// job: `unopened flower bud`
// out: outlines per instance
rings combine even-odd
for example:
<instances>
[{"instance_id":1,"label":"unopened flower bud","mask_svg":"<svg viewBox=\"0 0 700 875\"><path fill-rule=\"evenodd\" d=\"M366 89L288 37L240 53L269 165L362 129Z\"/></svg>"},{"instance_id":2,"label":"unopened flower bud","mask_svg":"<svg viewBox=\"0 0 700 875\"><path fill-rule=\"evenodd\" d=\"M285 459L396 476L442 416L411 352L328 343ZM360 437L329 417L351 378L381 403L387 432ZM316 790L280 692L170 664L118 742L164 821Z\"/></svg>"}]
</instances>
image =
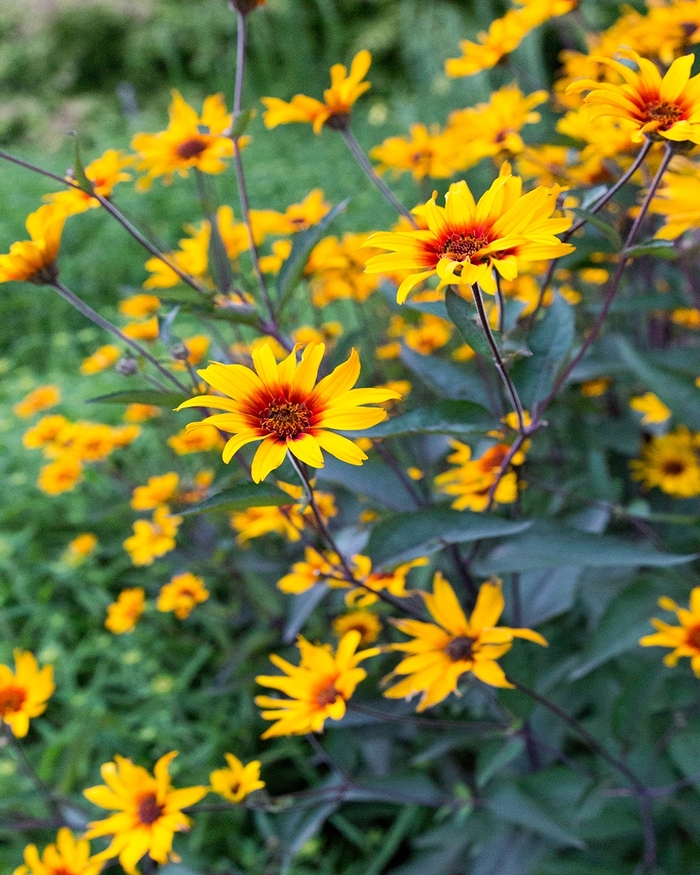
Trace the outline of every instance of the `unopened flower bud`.
<instances>
[{"instance_id":1,"label":"unopened flower bud","mask_svg":"<svg viewBox=\"0 0 700 875\"><path fill-rule=\"evenodd\" d=\"M170 353L173 358L177 360L186 361L188 358L190 353L184 343L179 342L170 346Z\"/></svg>"},{"instance_id":2,"label":"unopened flower bud","mask_svg":"<svg viewBox=\"0 0 700 875\"><path fill-rule=\"evenodd\" d=\"M117 373L123 376L131 376L137 372L138 366L136 359L129 357L123 357L115 365L115 369Z\"/></svg>"},{"instance_id":3,"label":"unopened flower bud","mask_svg":"<svg viewBox=\"0 0 700 875\"><path fill-rule=\"evenodd\" d=\"M229 0L229 8L234 11L240 12L242 15L246 15L253 11L255 8L264 4L265 0Z\"/></svg>"}]
</instances>

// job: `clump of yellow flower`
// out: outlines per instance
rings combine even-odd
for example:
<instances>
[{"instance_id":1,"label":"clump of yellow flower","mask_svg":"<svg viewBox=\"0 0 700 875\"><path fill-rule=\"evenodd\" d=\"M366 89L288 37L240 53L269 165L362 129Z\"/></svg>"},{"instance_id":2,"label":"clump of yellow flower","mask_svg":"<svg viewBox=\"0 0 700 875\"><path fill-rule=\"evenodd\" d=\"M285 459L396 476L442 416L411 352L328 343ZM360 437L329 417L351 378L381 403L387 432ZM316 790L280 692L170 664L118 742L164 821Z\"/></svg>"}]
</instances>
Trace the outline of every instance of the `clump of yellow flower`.
<instances>
[{"instance_id":1,"label":"clump of yellow flower","mask_svg":"<svg viewBox=\"0 0 700 875\"><path fill-rule=\"evenodd\" d=\"M160 505L168 502L176 493L179 482L179 475L175 472L169 472L163 475L150 476L146 485L137 487L132 491L131 508L139 511L152 510Z\"/></svg>"},{"instance_id":2,"label":"clump of yellow flower","mask_svg":"<svg viewBox=\"0 0 700 875\"><path fill-rule=\"evenodd\" d=\"M168 505L160 505L154 511L151 521L138 519L133 524L133 534L123 542L124 549L129 553L132 563L137 566L148 565L152 564L156 558L161 557L175 548L175 537L183 518L175 515L171 515Z\"/></svg>"},{"instance_id":3,"label":"clump of yellow flower","mask_svg":"<svg viewBox=\"0 0 700 875\"><path fill-rule=\"evenodd\" d=\"M241 802L249 795L255 791L265 787L265 782L260 779L261 762L256 760L245 765L234 755L230 753L224 753L228 767L211 772L210 777L211 790L229 801L237 804Z\"/></svg>"},{"instance_id":4,"label":"clump of yellow flower","mask_svg":"<svg viewBox=\"0 0 700 875\"><path fill-rule=\"evenodd\" d=\"M304 492L302 487L276 480L277 487L291 496L295 502L287 505L252 507L242 511L233 512L230 517L231 527L238 533L237 542L240 546L252 539L273 533L281 535L291 542L298 541L305 527L314 525L314 516L312 508L304 500ZM333 494L316 489L314 493L317 507L325 524L338 513Z\"/></svg>"},{"instance_id":5,"label":"clump of yellow flower","mask_svg":"<svg viewBox=\"0 0 700 875\"><path fill-rule=\"evenodd\" d=\"M81 564L96 548L98 541L97 536L93 533L85 532L75 537L67 546L64 556L65 561L70 565L77 566Z\"/></svg>"},{"instance_id":6,"label":"clump of yellow flower","mask_svg":"<svg viewBox=\"0 0 700 875\"><path fill-rule=\"evenodd\" d=\"M129 633L133 631L145 608L145 591L142 587L124 588L119 594L117 600L109 605L107 609L107 615L104 626L115 635Z\"/></svg>"},{"instance_id":7,"label":"clump of yellow flower","mask_svg":"<svg viewBox=\"0 0 700 875\"><path fill-rule=\"evenodd\" d=\"M415 695L422 694L417 710L422 711L440 702L451 693L458 693L458 681L464 673L469 672L486 684L498 687L512 687L497 660L511 649L514 638L523 638L545 646L548 642L538 633L529 629L496 626L505 605L500 582L496 579L482 583L472 615L467 619L450 584L437 572L434 579L432 594L422 593L426 607L435 622L431 623L410 619L392 620L399 630L412 638L409 642L391 645L391 649L409 654L396 667L389 678L399 675L407 676L384 692L385 697L409 699Z\"/></svg>"},{"instance_id":8,"label":"clump of yellow flower","mask_svg":"<svg viewBox=\"0 0 700 875\"><path fill-rule=\"evenodd\" d=\"M84 839L76 839L71 830L66 827L62 827L58 830L56 842L46 846L41 857L36 845L32 844L27 845L24 851L24 857L25 863L15 869L13 875L98 875L102 869L102 863L96 860L90 856L90 846L88 841Z\"/></svg>"},{"instance_id":9,"label":"clump of yellow flower","mask_svg":"<svg viewBox=\"0 0 700 875\"><path fill-rule=\"evenodd\" d=\"M157 609L162 612L173 612L178 620L183 620L188 617L196 605L206 601L209 597L209 593L204 584L203 578L188 572L172 576L170 581L161 588L157 602Z\"/></svg>"},{"instance_id":10,"label":"clump of yellow flower","mask_svg":"<svg viewBox=\"0 0 700 875\"><path fill-rule=\"evenodd\" d=\"M31 652L14 649L15 672L8 666L0 664L0 723L5 723L16 738L22 738L27 735L30 719L41 715L46 709L47 701L55 690L53 679L53 668L50 664L39 669L37 661Z\"/></svg>"}]
</instances>

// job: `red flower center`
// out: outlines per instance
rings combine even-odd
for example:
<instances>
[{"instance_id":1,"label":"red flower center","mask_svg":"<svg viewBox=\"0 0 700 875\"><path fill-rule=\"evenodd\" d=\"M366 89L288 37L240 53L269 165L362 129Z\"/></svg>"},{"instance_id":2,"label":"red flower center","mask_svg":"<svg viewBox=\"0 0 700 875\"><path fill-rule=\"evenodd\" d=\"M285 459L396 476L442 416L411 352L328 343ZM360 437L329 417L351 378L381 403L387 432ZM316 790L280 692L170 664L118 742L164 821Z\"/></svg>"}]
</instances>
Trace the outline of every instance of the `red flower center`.
<instances>
[{"instance_id":1,"label":"red flower center","mask_svg":"<svg viewBox=\"0 0 700 875\"><path fill-rule=\"evenodd\" d=\"M473 658L473 647L475 643L475 639L467 636L458 636L451 640L444 649L445 654L454 662L465 660L469 660Z\"/></svg>"},{"instance_id":2,"label":"red flower center","mask_svg":"<svg viewBox=\"0 0 700 875\"><path fill-rule=\"evenodd\" d=\"M687 634L686 641L687 645L695 649L700 652L700 623L688 629Z\"/></svg>"},{"instance_id":3,"label":"red flower center","mask_svg":"<svg viewBox=\"0 0 700 875\"><path fill-rule=\"evenodd\" d=\"M26 690L22 688L14 686L9 686L0 690L0 717L5 715L14 713L20 710L26 699Z\"/></svg>"},{"instance_id":4,"label":"red flower center","mask_svg":"<svg viewBox=\"0 0 700 875\"><path fill-rule=\"evenodd\" d=\"M643 114L645 122L658 122L657 130L667 130L675 123L685 118L686 114L682 108L677 104L657 99L645 103L643 109Z\"/></svg>"},{"instance_id":5,"label":"red flower center","mask_svg":"<svg viewBox=\"0 0 700 875\"><path fill-rule=\"evenodd\" d=\"M197 137L193 137L181 143L177 146L176 151L179 157L186 160L192 159L198 157L207 147L207 143L203 140Z\"/></svg>"},{"instance_id":6,"label":"red flower center","mask_svg":"<svg viewBox=\"0 0 700 875\"><path fill-rule=\"evenodd\" d=\"M286 400L276 400L269 404L267 408L260 414L260 426L264 431L276 434L280 439L295 438L309 427L311 419L311 414L305 403L301 402L296 403Z\"/></svg>"},{"instance_id":7,"label":"red flower center","mask_svg":"<svg viewBox=\"0 0 700 875\"><path fill-rule=\"evenodd\" d=\"M684 473L686 469L686 465L684 461L680 459L669 459L664 462L661 467L664 474L670 476L679 476Z\"/></svg>"},{"instance_id":8,"label":"red flower center","mask_svg":"<svg viewBox=\"0 0 700 875\"><path fill-rule=\"evenodd\" d=\"M440 252L442 256L458 262L470 261L472 257L490 243L487 233L467 232L469 233L455 233L446 238L442 245Z\"/></svg>"},{"instance_id":9,"label":"red flower center","mask_svg":"<svg viewBox=\"0 0 700 875\"><path fill-rule=\"evenodd\" d=\"M150 825L157 821L161 816L165 807L158 803L156 795L153 792L142 796L139 800L137 809L137 813L140 823L144 825Z\"/></svg>"},{"instance_id":10,"label":"red flower center","mask_svg":"<svg viewBox=\"0 0 700 875\"><path fill-rule=\"evenodd\" d=\"M316 694L316 702L319 707L325 707L334 703L338 697L338 693L333 682L331 682L319 690Z\"/></svg>"}]
</instances>

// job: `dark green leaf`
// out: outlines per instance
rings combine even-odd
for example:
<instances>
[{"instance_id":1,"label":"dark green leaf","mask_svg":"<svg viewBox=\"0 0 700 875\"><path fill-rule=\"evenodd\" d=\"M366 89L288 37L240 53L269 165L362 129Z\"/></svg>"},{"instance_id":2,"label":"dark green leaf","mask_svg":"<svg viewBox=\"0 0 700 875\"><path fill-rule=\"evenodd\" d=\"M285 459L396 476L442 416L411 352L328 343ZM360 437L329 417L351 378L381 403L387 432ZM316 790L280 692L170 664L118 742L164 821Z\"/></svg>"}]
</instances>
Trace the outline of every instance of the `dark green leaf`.
<instances>
[{"instance_id":1,"label":"dark green leaf","mask_svg":"<svg viewBox=\"0 0 700 875\"><path fill-rule=\"evenodd\" d=\"M240 112L233 126L230 137L234 140L241 136L244 133L255 114L254 110L251 107Z\"/></svg>"},{"instance_id":2,"label":"dark green leaf","mask_svg":"<svg viewBox=\"0 0 700 875\"><path fill-rule=\"evenodd\" d=\"M179 515L190 515L212 510L222 510L227 512L242 511L252 507L293 505L294 501L289 495L274 487L262 484L245 482L240 483L202 501L177 511Z\"/></svg>"},{"instance_id":3,"label":"dark green leaf","mask_svg":"<svg viewBox=\"0 0 700 875\"><path fill-rule=\"evenodd\" d=\"M89 399L86 403L130 404L135 403L148 404L173 409L180 405L185 400L185 396L171 392L163 392L153 389L144 389L142 390L134 390L120 391Z\"/></svg>"},{"instance_id":4,"label":"dark green leaf","mask_svg":"<svg viewBox=\"0 0 700 875\"><path fill-rule=\"evenodd\" d=\"M158 289L158 296L162 301L183 304L192 304L201 306L210 303L210 299L198 292L190 286L183 285L168 289Z\"/></svg>"},{"instance_id":5,"label":"dark green leaf","mask_svg":"<svg viewBox=\"0 0 700 875\"><path fill-rule=\"evenodd\" d=\"M82 189L90 194L94 193L94 188L93 184L86 175L81 157L79 139L76 132L72 132L73 134L75 147L74 162L74 166L73 171L75 180Z\"/></svg>"},{"instance_id":6,"label":"dark green leaf","mask_svg":"<svg viewBox=\"0 0 700 875\"><path fill-rule=\"evenodd\" d=\"M280 309L285 305L291 292L295 289L301 278L310 254L313 249L335 219L348 205L350 199L346 199L337 205L316 225L296 235L288 259L283 263L278 278L277 285L278 299L280 303Z\"/></svg>"},{"instance_id":7,"label":"dark green leaf","mask_svg":"<svg viewBox=\"0 0 700 875\"><path fill-rule=\"evenodd\" d=\"M520 736L510 738L487 741L478 752L475 776L477 787L482 788L490 781L492 777L501 771L524 751L524 741Z\"/></svg>"},{"instance_id":8,"label":"dark green leaf","mask_svg":"<svg viewBox=\"0 0 700 875\"><path fill-rule=\"evenodd\" d=\"M434 507L410 513L399 514L381 522L373 528L366 550L375 565L390 565L433 553L442 549L449 544L467 542L522 532L532 524L527 521L511 521L488 514L454 510L446 507Z\"/></svg>"},{"instance_id":9,"label":"dark green leaf","mask_svg":"<svg viewBox=\"0 0 700 875\"><path fill-rule=\"evenodd\" d=\"M489 407L489 398L478 375L471 369L457 363L440 358L435 355L423 356L404 346L401 353L401 361L434 392L441 397L453 399L467 399L485 407Z\"/></svg>"},{"instance_id":10,"label":"dark green leaf","mask_svg":"<svg viewBox=\"0 0 700 875\"><path fill-rule=\"evenodd\" d=\"M394 437L413 433L454 434L459 435L485 433L498 424L492 415L481 406L469 401L449 400L435 403L400 415L389 419L368 430L366 436L372 438Z\"/></svg>"},{"instance_id":11,"label":"dark green leaf","mask_svg":"<svg viewBox=\"0 0 700 875\"><path fill-rule=\"evenodd\" d=\"M661 240L652 240L635 245L624 251L627 258L633 258L643 256L652 256L669 260L675 260L678 256L678 251L675 246L673 241Z\"/></svg>"},{"instance_id":12,"label":"dark green leaf","mask_svg":"<svg viewBox=\"0 0 700 875\"><path fill-rule=\"evenodd\" d=\"M208 216L209 223L211 229L208 250L208 258L211 274L217 289L224 295L228 294L234 283L233 273L230 260L220 233L216 214L213 210Z\"/></svg>"},{"instance_id":13,"label":"dark green leaf","mask_svg":"<svg viewBox=\"0 0 700 875\"><path fill-rule=\"evenodd\" d=\"M445 298L445 302L448 314L467 344L477 353L487 358L492 358L492 353L482 328L477 325L472 317L475 310L469 305L467 301L453 290L448 288Z\"/></svg>"},{"instance_id":14,"label":"dark green leaf","mask_svg":"<svg viewBox=\"0 0 700 875\"><path fill-rule=\"evenodd\" d=\"M685 778L692 778L695 788L700 788L700 730L694 727L687 727L673 736L669 746L669 751L673 761Z\"/></svg>"},{"instance_id":15,"label":"dark green leaf","mask_svg":"<svg viewBox=\"0 0 700 875\"><path fill-rule=\"evenodd\" d=\"M530 410L536 402L546 397L553 387L558 372L566 359L574 339L574 310L559 294L555 294L554 299L544 317L535 327L527 340L532 356L522 361L517 369L516 383L523 404Z\"/></svg>"},{"instance_id":16,"label":"dark green leaf","mask_svg":"<svg viewBox=\"0 0 700 875\"><path fill-rule=\"evenodd\" d=\"M584 848L584 843L568 829L558 823L554 813L546 810L540 802L527 794L517 786L500 786L492 795L484 800L486 807L500 819L538 833L552 840L558 844L575 847L580 849Z\"/></svg>"},{"instance_id":17,"label":"dark green leaf","mask_svg":"<svg viewBox=\"0 0 700 875\"><path fill-rule=\"evenodd\" d=\"M578 216L585 219L586 223L594 227L603 234L617 251L621 250L623 246L622 238L616 228L596 215L584 209L577 208L572 211Z\"/></svg>"},{"instance_id":18,"label":"dark green leaf","mask_svg":"<svg viewBox=\"0 0 700 875\"><path fill-rule=\"evenodd\" d=\"M395 473L382 463L371 460L358 467L349 465L327 456L325 466L318 471L317 477L320 483L326 482L342 486L353 494L366 496L380 506L399 511L407 510L416 506L416 501L407 488Z\"/></svg>"}]
</instances>

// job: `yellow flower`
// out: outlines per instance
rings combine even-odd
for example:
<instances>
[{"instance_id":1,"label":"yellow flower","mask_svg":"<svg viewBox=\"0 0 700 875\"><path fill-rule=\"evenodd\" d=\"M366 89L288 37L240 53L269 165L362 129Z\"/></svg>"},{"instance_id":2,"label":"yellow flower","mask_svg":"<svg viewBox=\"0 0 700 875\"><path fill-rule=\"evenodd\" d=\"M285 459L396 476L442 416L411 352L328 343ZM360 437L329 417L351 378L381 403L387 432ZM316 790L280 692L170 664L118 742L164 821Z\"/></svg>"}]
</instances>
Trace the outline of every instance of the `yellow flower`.
<instances>
[{"instance_id":1,"label":"yellow flower","mask_svg":"<svg viewBox=\"0 0 700 875\"><path fill-rule=\"evenodd\" d=\"M368 457L348 439L327 429L362 430L374 425L386 418L386 410L359 406L397 397L393 391L372 389L351 389L359 377L360 365L358 354L353 349L348 360L316 385L316 380L325 345L312 343L306 346L298 363L295 349L278 365L268 344L253 352L254 371L242 365L214 363L197 372L205 381L228 397L211 395L192 397L176 408L208 407L225 411L188 425L188 431L209 424L235 435L228 440L223 452L224 462L228 463L236 452L248 443L262 441L254 456L251 472L253 482L260 482L273 470L281 465L288 451L301 461L317 468L323 467L323 449L349 464L359 465Z\"/></svg>"},{"instance_id":2,"label":"yellow flower","mask_svg":"<svg viewBox=\"0 0 700 875\"><path fill-rule=\"evenodd\" d=\"M21 865L15 869L13 875L98 875L102 868L102 864L90 857L90 849L89 842L83 839L76 840L71 831L67 827L63 827L58 830L56 843L47 845L40 857L36 844L31 844L26 847L24 853L25 864Z\"/></svg>"},{"instance_id":3,"label":"yellow flower","mask_svg":"<svg viewBox=\"0 0 700 875\"><path fill-rule=\"evenodd\" d=\"M453 439L451 445L455 452L447 458L455 467L435 477L435 484L446 494L456 496L451 506L458 510L468 509L477 512L486 511L489 502L488 495L500 471L501 466L510 448L507 444L499 443L491 447L478 459L471 459L471 447ZM496 503L507 504L514 502L517 497L518 482L515 472L511 469L506 472L496 488L493 498ZM522 464L525 456L521 450L514 458L511 464Z\"/></svg>"},{"instance_id":4,"label":"yellow flower","mask_svg":"<svg viewBox=\"0 0 700 875\"><path fill-rule=\"evenodd\" d=\"M599 397L605 394L612 381L611 377L600 377L585 381L581 384L580 389L581 394L585 397Z\"/></svg>"},{"instance_id":5,"label":"yellow flower","mask_svg":"<svg viewBox=\"0 0 700 875\"><path fill-rule=\"evenodd\" d=\"M152 564L155 558L162 556L175 548L175 537L183 517L170 515L170 511L168 505L161 505L154 510L152 521L142 520L137 520L132 524L134 534L123 542L124 549L130 554L132 563L137 566Z\"/></svg>"},{"instance_id":6,"label":"yellow flower","mask_svg":"<svg viewBox=\"0 0 700 875\"><path fill-rule=\"evenodd\" d=\"M131 318L143 318L148 317L157 311L161 303L160 298L154 295L146 294L135 294L125 299L119 303L118 309L121 314Z\"/></svg>"},{"instance_id":7,"label":"yellow flower","mask_svg":"<svg viewBox=\"0 0 700 875\"><path fill-rule=\"evenodd\" d=\"M539 187L523 195L521 179L510 174L510 165L505 162L498 178L476 204L466 181L452 184L445 198L446 208L436 206L436 193L424 206L428 230L374 233L370 236L367 246L390 250L389 254L371 256L365 269L372 274L401 269L412 270L398 288L397 301L403 303L411 290L422 281L436 274L440 278L439 288L451 284L479 284L488 294L497 291L493 268L505 279L513 280L518 274L519 262L556 258L573 251L574 247L557 239L556 234L566 231L571 225L571 218L552 218L559 193L558 185L551 188Z\"/></svg>"},{"instance_id":8,"label":"yellow flower","mask_svg":"<svg viewBox=\"0 0 700 875\"><path fill-rule=\"evenodd\" d=\"M82 533L72 540L67 547L64 556L65 561L72 566L78 566L93 552L98 542L97 536L92 533Z\"/></svg>"},{"instance_id":9,"label":"yellow flower","mask_svg":"<svg viewBox=\"0 0 700 875\"><path fill-rule=\"evenodd\" d=\"M66 218L65 212L56 206L48 204L41 207L29 215L26 221L26 227L31 239L27 241L16 242L11 245L9 254L0 255L0 283L11 281L28 281L38 285L51 284L55 282L58 276L58 269L56 261L60 244L61 235Z\"/></svg>"},{"instance_id":10,"label":"yellow flower","mask_svg":"<svg viewBox=\"0 0 700 875\"><path fill-rule=\"evenodd\" d=\"M381 173L390 168L397 175L409 171L417 182L427 177L434 179L451 177L457 170L463 169L462 162L456 159L457 148L452 136L440 132L438 127L427 128L424 124L411 124L409 137L390 137L370 151L370 157L378 162L377 170Z\"/></svg>"},{"instance_id":11,"label":"yellow flower","mask_svg":"<svg viewBox=\"0 0 700 875\"><path fill-rule=\"evenodd\" d=\"M125 172L124 168L130 164L130 159L115 149L108 149L101 157L93 161L84 168L85 175L92 185L94 193L106 198L110 198L113 192L114 186L120 182L127 181L131 178L130 174ZM90 208L97 208L101 206L100 201L87 192L76 188L71 188L55 194L47 195L44 199L69 215L81 213ZM68 179L75 182L71 174Z\"/></svg>"},{"instance_id":12,"label":"yellow flower","mask_svg":"<svg viewBox=\"0 0 700 875\"><path fill-rule=\"evenodd\" d=\"M141 340L152 341L157 339L159 335L159 326L157 317L155 316L145 321L130 323L122 328L123 333L128 337L132 339Z\"/></svg>"},{"instance_id":13,"label":"yellow flower","mask_svg":"<svg viewBox=\"0 0 700 875\"><path fill-rule=\"evenodd\" d=\"M346 705L356 687L366 676L366 670L357 667L360 662L379 653L378 647L356 652L361 637L359 631L353 630L346 633L340 641L335 655L329 646L311 644L300 636L297 643L301 656L300 666L295 666L273 653L269 659L285 674L276 676L257 676L255 682L284 693L287 698L256 696L255 703L264 709L261 715L264 719L277 721L263 733L262 738L321 732L327 719L339 720L345 715Z\"/></svg>"},{"instance_id":14,"label":"yellow flower","mask_svg":"<svg viewBox=\"0 0 700 875\"><path fill-rule=\"evenodd\" d=\"M101 772L105 784L86 789L84 793L88 800L99 806L117 812L106 818L90 823L85 837L89 839L106 836L113 838L108 848L94 857L97 862L117 858L127 875L137 875L136 863L147 853L154 862L163 864L176 858L171 849L175 832L187 831L192 821L181 811L199 802L208 792L208 787L196 786L179 789L172 789L168 766L178 753L173 750L156 761L153 776L145 768L133 764L131 760L117 755L113 761L102 765Z\"/></svg>"},{"instance_id":15,"label":"yellow flower","mask_svg":"<svg viewBox=\"0 0 700 875\"><path fill-rule=\"evenodd\" d=\"M435 575L432 594L422 593L427 608L435 623L430 623L409 619L392 621L400 631L412 637L410 642L391 645L391 649L409 653L389 676L409 675L384 692L385 697L408 699L417 694L423 693L417 709L421 711L440 702L453 692L457 693L459 679L466 672L470 672L484 683L499 687L512 687L496 660L502 656L511 648L514 637L523 638L545 646L547 642L540 634L531 630L496 626L504 607L501 583L495 579L482 584L472 615L467 619L450 585L439 572Z\"/></svg>"},{"instance_id":16,"label":"yellow flower","mask_svg":"<svg viewBox=\"0 0 700 875\"><path fill-rule=\"evenodd\" d=\"M70 423L68 419L61 415L56 414L42 417L34 426L26 431L23 436L22 442L25 447L34 449L48 446L54 443L58 438L60 434Z\"/></svg>"},{"instance_id":17,"label":"yellow flower","mask_svg":"<svg viewBox=\"0 0 700 875\"><path fill-rule=\"evenodd\" d=\"M29 652L15 649L13 653L15 665L15 673L6 665L0 664L0 722L8 726L16 738L22 738L27 735L30 719L41 715L47 708L46 702L55 690L53 679L53 668L50 664L39 670L36 658Z\"/></svg>"},{"instance_id":18,"label":"yellow flower","mask_svg":"<svg viewBox=\"0 0 700 875\"><path fill-rule=\"evenodd\" d=\"M691 667L696 676L700 678L700 587L694 587L690 594L689 609L680 607L673 599L663 596L657 602L662 609L676 613L680 626L673 626L654 617L650 622L658 631L643 637L638 642L643 646L659 646L672 648L672 652L664 656L664 664L670 667L676 666L680 658L687 657L691 658Z\"/></svg>"},{"instance_id":19,"label":"yellow flower","mask_svg":"<svg viewBox=\"0 0 700 875\"><path fill-rule=\"evenodd\" d=\"M194 430L184 429L177 434L170 437L167 441L168 445L179 455L184 455L197 452L209 451L213 449L221 449L224 445L224 441L216 428L212 426L207 426Z\"/></svg>"},{"instance_id":20,"label":"yellow flower","mask_svg":"<svg viewBox=\"0 0 700 875\"><path fill-rule=\"evenodd\" d=\"M79 459L70 455L65 455L42 467L37 483L38 488L47 495L58 495L64 492L71 491L83 478L83 466Z\"/></svg>"},{"instance_id":21,"label":"yellow flower","mask_svg":"<svg viewBox=\"0 0 700 875\"><path fill-rule=\"evenodd\" d=\"M700 76L689 77L695 56L690 54L675 60L663 77L652 62L631 50L620 50L619 55L635 62L640 72L634 71L624 64L609 58L597 57L597 61L617 71L624 80L624 85L585 79L571 84L566 91L572 92L589 91L584 100L591 108L591 120L601 116L611 116L631 120L636 126L630 137L635 142L641 142L643 138L700 144Z\"/></svg>"},{"instance_id":22,"label":"yellow flower","mask_svg":"<svg viewBox=\"0 0 700 875\"><path fill-rule=\"evenodd\" d=\"M657 487L667 494L680 498L689 498L700 494L700 435L689 431L684 425L672 432L661 436L652 436L650 440L643 444L641 458L630 462L633 478L641 481L645 488Z\"/></svg>"},{"instance_id":23,"label":"yellow flower","mask_svg":"<svg viewBox=\"0 0 700 875\"><path fill-rule=\"evenodd\" d=\"M225 758L229 767L213 771L210 775L211 790L231 802L238 803L253 792L265 787L265 782L260 779L260 773L261 765L260 761L252 761L245 766L236 756L230 753L225 753Z\"/></svg>"},{"instance_id":24,"label":"yellow flower","mask_svg":"<svg viewBox=\"0 0 700 875\"><path fill-rule=\"evenodd\" d=\"M141 429L136 425L128 425L124 426L111 428L111 436L115 449L126 447L136 440L141 433Z\"/></svg>"},{"instance_id":25,"label":"yellow flower","mask_svg":"<svg viewBox=\"0 0 700 875\"><path fill-rule=\"evenodd\" d=\"M351 64L349 73L344 65L336 64L331 67L331 87L324 92L324 102L301 94L295 95L289 103L274 97L263 97L262 101L266 107L264 122L269 129L281 124L296 122L312 123L315 134L319 134L324 124L333 129L340 130L347 128L352 107L357 99L371 87L370 83L362 81L367 73L371 63L371 55L367 50L363 50L356 54Z\"/></svg>"},{"instance_id":26,"label":"yellow flower","mask_svg":"<svg viewBox=\"0 0 700 875\"><path fill-rule=\"evenodd\" d=\"M146 485L137 487L133 490L131 506L134 510L150 510L170 500L177 490L179 479L179 475L173 471L163 475L150 477Z\"/></svg>"},{"instance_id":27,"label":"yellow flower","mask_svg":"<svg viewBox=\"0 0 700 875\"><path fill-rule=\"evenodd\" d=\"M671 312L671 320L674 324L693 329L700 329L700 309L696 308L677 308Z\"/></svg>"},{"instance_id":28,"label":"yellow flower","mask_svg":"<svg viewBox=\"0 0 700 875\"><path fill-rule=\"evenodd\" d=\"M313 307L322 308L336 300L350 299L362 304L378 286L379 278L368 276L364 270L366 258L358 249L367 241L369 235L346 233L341 240L333 236L322 239L312 251L305 269L305 274L310 278Z\"/></svg>"},{"instance_id":29,"label":"yellow flower","mask_svg":"<svg viewBox=\"0 0 700 875\"><path fill-rule=\"evenodd\" d=\"M143 190L149 187L153 179L162 176L166 183L170 183L175 173L187 177L190 168L195 168L204 173L215 174L223 172L226 168L225 159L229 159L234 153L234 144L229 135L231 116L226 110L223 95L219 94L205 98L201 117L192 107L188 105L177 90L173 89L169 113L170 121L166 130L155 134L139 133L133 139L131 145L137 153L137 168L148 174L139 181L138 187ZM239 145L245 145L246 138L239 138Z\"/></svg>"},{"instance_id":30,"label":"yellow flower","mask_svg":"<svg viewBox=\"0 0 700 875\"><path fill-rule=\"evenodd\" d=\"M665 217L666 222L655 234L656 239L674 240L689 230L697 228L700 223L700 175L695 164L676 155L672 162L670 171L665 174L664 183L652 200L649 210Z\"/></svg>"},{"instance_id":31,"label":"yellow flower","mask_svg":"<svg viewBox=\"0 0 700 875\"><path fill-rule=\"evenodd\" d=\"M196 605L205 601L209 598L209 593L204 585L204 580L200 577L188 572L172 576L169 583L162 587L158 596L157 609L162 612L174 612L176 618L182 620L187 618Z\"/></svg>"},{"instance_id":32,"label":"yellow flower","mask_svg":"<svg viewBox=\"0 0 700 875\"><path fill-rule=\"evenodd\" d=\"M185 229L191 236L183 238L179 241L180 246L179 250L168 253L168 260L182 271L195 278L204 278L208 268L208 257L211 234L211 223L206 220L198 226L186 225ZM180 278L173 268L159 257L152 257L146 261L145 268L152 274L143 284L145 289L164 288L171 288L181 282Z\"/></svg>"},{"instance_id":33,"label":"yellow flower","mask_svg":"<svg viewBox=\"0 0 700 875\"><path fill-rule=\"evenodd\" d=\"M27 395L13 407L13 411L18 417L27 418L37 413L49 409L57 404L61 402L61 393L59 387L55 385L45 385L36 388Z\"/></svg>"},{"instance_id":34,"label":"yellow flower","mask_svg":"<svg viewBox=\"0 0 700 875\"><path fill-rule=\"evenodd\" d=\"M654 393L648 392L640 396L631 397L629 404L632 409L643 414L641 425L666 422L672 415L671 411Z\"/></svg>"},{"instance_id":35,"label":"yellow flower","mask_svg":"<svg viewBox=\"0 0 700 875\"><path fill-rule=\"evenodd\" d=\"M97 349L93 354L84 359L80 366L80 373L84 375L91 375L102 371L112 366L120 358L120 352L119 348L111 344L106 344Z\"/></svg>"},{"instance_id":36,"label":"yellow flower","mask_svg":"<svg viewBox=\"0 0 700 875\"><path fill-rule=\"evenodd\" d=\"M436 350L445 346L450 340L454 326L441 317L431 314L422 314L416 324L411 324L398 315L392 315L388 332L389 336L402 338L406 345L411 349L421 355L429 355Z\"/></svg>"},{"instance_id":37,"label":"yellow flower","mask_svg":"<svg viewBox=\"0 0 700 875\"><path fill-rule=\"evenodd\" d=\"M114 634L122 634L132 632L145 607L145 591L142 587L124 588L119 594L116 602L111 603L107 609L107 616L104 626Z\"/></svg>"},{"instance_id":38,"label":"yellow flower","mask_svg":"<svg viewBox=\"0 0 700 875\"><path fill-rule=\"evenodd\" d=\"M160 408L153 405L137 403L128 404L122 418L127 422L136 423L143 422L160 415Z\"/></svg>"},{"instance_id":39,"label":"yellow flower","mask_svg":"<svg viewBox=\"0 0 700 875\"><path fill-rule=\"evenodd\" d=\"M360 644L365 645L370 644L377 640L382 628L382 624L378 616L371 611L364 609L356 609L336 617L333 621L333 630L338 638L342 638L348 631L355 630L360 633Z\"/></svg>"},{"instance_id":40,"label":"yellow flower","mask_svg":"<svg viewBox=\"0 0 700 875\"><path fill-rule=\"evenodd\" d=\"M230 520L232 528L238 533L237 542L240 546L249 540L272 533L280 534L291 542L298 541L305 526L313 525L314 515L310 505L303 501L303 488L276 480L276 485L283 491L288 493L297 503L287 505L254 507L238 512L232 513ZM326 522L337 514L334 495L316 490L315 495L316 503L322 519Z\"/></svg>"}]
</instances>

